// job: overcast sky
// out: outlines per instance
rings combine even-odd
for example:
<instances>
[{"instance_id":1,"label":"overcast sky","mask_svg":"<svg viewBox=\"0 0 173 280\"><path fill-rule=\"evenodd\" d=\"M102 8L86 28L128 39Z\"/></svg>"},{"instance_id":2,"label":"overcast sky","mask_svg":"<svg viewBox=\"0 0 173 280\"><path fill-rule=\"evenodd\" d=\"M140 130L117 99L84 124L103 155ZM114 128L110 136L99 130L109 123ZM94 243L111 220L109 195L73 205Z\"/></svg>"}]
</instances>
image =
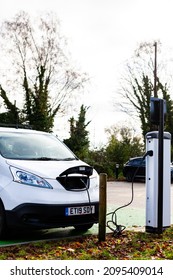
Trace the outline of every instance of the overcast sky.
<instances>
[{"instance_id":1,"label":"overcast sky","mask_svg":"<svg viewBox=\"0 0 173 280\"><path fill-rule=\"evenodd\" d=\"M143 41L159 40L165 45L173 47L173 15L173 0L4 0L0 0L1 7L0 12L0 21L13 17L18 11L23 10L35 15L39 12L44 11L54 11L60 20L63 35L67 37L70 51L73 59L81 70L88 73L91 78L91 83L85 94L84 103L91 105L90 114L92 121L90 127L92 134L92 143L96 144L104 142L104 128L121 121L128 121L130 117L119 114L111 105L116 98L116 90L119 84L119 77L124 64L133 54L133 52L139 43ZM64 137L63 133L60 137Z\"/></svg>"}]
</instances>

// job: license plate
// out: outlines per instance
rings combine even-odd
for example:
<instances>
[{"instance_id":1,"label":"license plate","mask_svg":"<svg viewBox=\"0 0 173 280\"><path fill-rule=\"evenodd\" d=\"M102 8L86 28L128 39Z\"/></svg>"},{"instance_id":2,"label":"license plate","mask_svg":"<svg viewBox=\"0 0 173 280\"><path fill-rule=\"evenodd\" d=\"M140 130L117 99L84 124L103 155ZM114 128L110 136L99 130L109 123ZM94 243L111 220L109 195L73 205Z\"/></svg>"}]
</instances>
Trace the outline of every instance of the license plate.
<instances>
[{"instance_id":1,"label":"license plate","mask_svg":"<svg viewBox=\"0 0 173 280\"><path fill-rule=\"evenodd\" d=\"M93 205L89 206L85 206L77 207L69 207L65 209L65 214L66 216L81 215L85 215L89 214L93 213L91 214L95 213L95 206Z\"/></svg>"}]
</instances>

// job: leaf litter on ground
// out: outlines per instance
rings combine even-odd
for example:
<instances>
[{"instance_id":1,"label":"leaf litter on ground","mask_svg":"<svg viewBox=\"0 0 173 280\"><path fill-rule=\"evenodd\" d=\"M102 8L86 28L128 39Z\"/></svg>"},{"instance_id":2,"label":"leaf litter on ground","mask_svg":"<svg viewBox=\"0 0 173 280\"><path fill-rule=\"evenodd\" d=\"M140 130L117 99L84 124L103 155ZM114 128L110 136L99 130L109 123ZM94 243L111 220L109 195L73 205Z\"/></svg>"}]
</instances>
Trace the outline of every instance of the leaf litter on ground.
<instances>
[{"instance_id":1,"label":"leaf litter on ground","mask_svg":"<svg viewBox=\"0 0 173 280\"><path fill-rule=\"evenodd\" d=\"M98 236L96 235L83 235L71 238L48 241L41 241L31 242L27 244L23 244L4 247L0 247L0 259L3 260L115 260L154 260L173 259L173 225L171 227L165 230L162 234L150 233L134 230L125 230L119 235L115 235L111 233L106 234L105 241L99 241Z\"/></svg>"}]
</instances>

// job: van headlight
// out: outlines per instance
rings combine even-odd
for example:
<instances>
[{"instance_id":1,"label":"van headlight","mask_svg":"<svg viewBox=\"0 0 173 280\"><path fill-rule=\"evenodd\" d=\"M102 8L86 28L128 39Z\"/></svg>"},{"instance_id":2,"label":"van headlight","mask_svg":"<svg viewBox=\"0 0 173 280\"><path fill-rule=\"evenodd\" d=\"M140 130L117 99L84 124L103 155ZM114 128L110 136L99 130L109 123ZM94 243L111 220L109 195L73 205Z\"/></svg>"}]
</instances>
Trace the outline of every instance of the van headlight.
<instances>
[{"instance_id":1,"label":"van headlight","mask_svg":"<svg viewBox=\"0 0 173 280\"><path fill-rule=\"evenodd\" d=\"M13 167L10 167L10 169L12 173L15 183L16 182L27 185L38 187L44 188L53 189L53 188L47 181L40 177L36 175L23 170L18 169Z\"/></svg>"},{"instance_id":2,"label":"van headlight","mask_svg":"<svg viewBox=\"0 0 173 280\"><path fill-rule=\"evenodd\" d=\"M90 187L95 188L99 187L99 178L98 174L94 169L93 174L90 178Z\"/></svg>"}]
</instances>

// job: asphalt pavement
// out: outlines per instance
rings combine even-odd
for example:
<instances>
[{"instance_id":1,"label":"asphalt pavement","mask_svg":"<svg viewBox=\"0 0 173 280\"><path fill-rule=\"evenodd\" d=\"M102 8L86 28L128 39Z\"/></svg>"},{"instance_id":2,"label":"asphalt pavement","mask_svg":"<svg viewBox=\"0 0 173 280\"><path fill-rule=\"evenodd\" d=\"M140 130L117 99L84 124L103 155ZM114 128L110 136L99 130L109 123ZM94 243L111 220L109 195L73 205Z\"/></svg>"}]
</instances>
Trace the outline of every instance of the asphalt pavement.
<instances>
[{"instance_id":1,"label":"asphalt pavement","mask_svg":"<svg viewBox=\"0 0 173 280\"><path fill-rule=\"evenodd\" d=\"M117 214L117 220L119 224L123 224L126 228L137 227L145 227L146 223L145 219L146 215L146 188L145 183L141 182L134 182L133 187L133 193L132 190L132 183L125 182L121 181L123 182L108 182L107 185L107 212L112 211L118 207L125 206L116 212ZM171 209L170 213L171 217L171 224L173 224L173 185L171 185Z\"/></svg>"},{"instance_id":2,"label":"asphalt pavement","mask_svg":"<svg viewBox=\"0 0 173 280\"><path fill-rule=\"evenodd\" d=\"M132 188L132 184L127 182L108 182L107 185L107 214L114 211L118 208L121 208L116 211L116 220L117 224L123 225L127 228L136 227L144 227L145 225L145 199L146 201L145 184L143 183L136 183L136 181L133 185L133 190ZM108 221L112 215L108 215L107 217Z\"/></svg>"}]
</instances>

